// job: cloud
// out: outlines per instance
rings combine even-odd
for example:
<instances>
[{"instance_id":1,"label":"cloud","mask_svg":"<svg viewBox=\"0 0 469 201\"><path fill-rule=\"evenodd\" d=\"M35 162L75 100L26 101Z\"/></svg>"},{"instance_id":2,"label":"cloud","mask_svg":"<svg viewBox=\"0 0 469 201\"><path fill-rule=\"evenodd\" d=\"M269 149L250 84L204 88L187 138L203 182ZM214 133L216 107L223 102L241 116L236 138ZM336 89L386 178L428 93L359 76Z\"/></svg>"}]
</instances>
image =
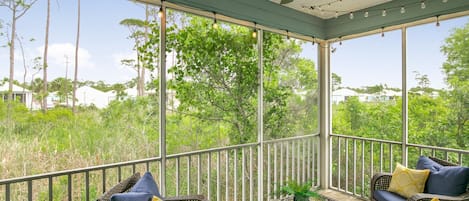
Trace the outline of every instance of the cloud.
<instances>
[{"instance_id":1,"label":"cloud","mask_svg":"<svg viewBox=\"0 0 469 201\"><path fill-rule=\"evenodd\" d=\"M74 66L75 50L75 45L68 43L56 43L54 44L50 44L48 48L48 61L49 67L56 68L56 67L61 68L65 68L66 57L68 57L69 66L70 70ZM86 49L80 47L78 53L78 64L79 68L83 68L87 69L94 68L96 66L91 59L92 58L90 52ZM38 53L42 57L44 50L44 46L41 46L36 49Z\"/></svg>"}]
</instances>

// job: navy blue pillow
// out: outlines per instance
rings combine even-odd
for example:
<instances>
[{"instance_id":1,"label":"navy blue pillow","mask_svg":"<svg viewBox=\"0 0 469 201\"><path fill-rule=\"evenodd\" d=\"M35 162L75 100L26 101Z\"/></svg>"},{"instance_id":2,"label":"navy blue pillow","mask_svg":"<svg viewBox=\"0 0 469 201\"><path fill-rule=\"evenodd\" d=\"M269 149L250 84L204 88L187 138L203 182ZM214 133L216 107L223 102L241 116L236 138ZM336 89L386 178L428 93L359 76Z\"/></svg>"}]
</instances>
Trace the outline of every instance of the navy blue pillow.
<instances>
[{"instance_id":1,"label":"navy blue pillow","mask_svg":"<svg viewBox=\"0 0 469 201\"><path fill-rule=\"evenodd\" d=\"M447 166L439 169L439 171L431 172L429 177L427 181L427 186L428 193L452 196L457 196L462 194L466 192L466 189L469 182L469 168L465 167L457 166Z\"/></svg>"},{"instance_id":2,"label":"navy blue pillow","mask_svg":"<svg viewBox=\"0 0 469 201\"><path fill-rule=\"evenodd\" d=\"M161 198L157 185L150 172L146 172L137 182L132 188L129 192L132 192L149 193L156 196Z\"/></svg>"},{"instance_id":3,"label":"navy blue pillow","mask_svg":"<svg viewBox=\"0 0 469 201\"><path fill-rule=\"evenodd\" d=\"M438 171L439 169L443 167L443 166L427 157L423 156L420 156L418 161L417 164L416 169L421 170L425 169L429 169L432 172Z\"/></svg>"},{"instance_id":4,"label":"navy blue pillow","mask_svg":"<svg viewBox=\"0 0 469 201\"><path fill-rule=\"evenodd\" d=\"M150 193L140 192L130 192L128 193L121 193L113 194L111 197L110 201L151 201L154 195Z\"/></svg>"},{"instance_id":5,"label":"navy blue pillow","mask_svg":"<svg viewBox=\"0 0 469 201\"><path fill-rule=\"evenodd\" d=\"M420 156L419 160L418 160L416 169L430 169L430 174L426 182L425 191L423 192L434 194L453 196L457 196L461 194L466 192L466 189L469 182L469 168L465 167L457 166L445 166L441 165L425 156Z\"/></svg>"}]
</instances>

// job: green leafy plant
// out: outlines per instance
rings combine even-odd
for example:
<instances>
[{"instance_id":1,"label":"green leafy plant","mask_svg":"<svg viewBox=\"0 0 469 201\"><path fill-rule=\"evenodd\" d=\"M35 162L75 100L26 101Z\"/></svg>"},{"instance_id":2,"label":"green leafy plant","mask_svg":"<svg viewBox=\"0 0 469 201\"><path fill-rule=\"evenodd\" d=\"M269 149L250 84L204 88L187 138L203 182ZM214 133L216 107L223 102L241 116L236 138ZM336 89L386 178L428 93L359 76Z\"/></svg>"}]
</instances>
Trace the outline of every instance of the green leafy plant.
<instances>
[{"instance_id":1,"label":"green leafy plant","mask_svg":"<svg viewBox=\"0 0 469 201\"><path fill-rule=\"evenodd\" d=\"M289 181L286 185L280 188L280 193L283 195L290 195L294 197L294 201L308 201L310 197L314 198L321 199L321 197L316 191L311 189L312 185L312 181L309 181L305 183L298 183L295 181Z\"/></svg>"}]
</instances>

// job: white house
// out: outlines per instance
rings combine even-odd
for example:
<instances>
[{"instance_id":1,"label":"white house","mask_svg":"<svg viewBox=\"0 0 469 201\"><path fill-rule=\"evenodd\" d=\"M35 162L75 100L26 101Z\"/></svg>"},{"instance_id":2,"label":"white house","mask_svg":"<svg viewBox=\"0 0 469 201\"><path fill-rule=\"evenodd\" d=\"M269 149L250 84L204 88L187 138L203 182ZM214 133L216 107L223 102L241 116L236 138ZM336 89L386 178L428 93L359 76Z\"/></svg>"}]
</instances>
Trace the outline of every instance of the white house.
<instances>
[{"instance_id":1,"label":"white house","mask_svg":"<svg viewBox=\"0 0 469 201\"><path fill-rule=\"evenodd\" d=\"M113 98L111 97L113 97L112 93L108 92L108 93L100 91L91 87L87 86L83 86L83 87L78 88L76 92L77 105L84 106L89 106L93 105L101 109L107 107L109 103Z\"/></svg>"},{"instance_id":2,"label":"white house","mask_svg":"<svg viewBox=\"0 0 469 201\"><path fill-rule=\"evenodd\" d=\"M332 96L332 102L335 104L345 101L348 97L359 96L359 95L356 91L349 89L344 88L340 89L333 91Z\"/></svg>"},{"instance_id":3,"label":"white house","mask_svg":"<svg viewBox=\"0 0 469 201\"><path fill-rule=\"evenodd\" d=\"M32 107L31 105L31 101L33 100L32 92L22 87L15 85L13 85L13 95L14 99L20 101L20 102L25 104L25 106L29 108L34 107L34 103ZM6 101L8 98L9 85L8 83L4 83L4 84L0 86L0 94L4 101Z\"/></svg>"}]
</instances>

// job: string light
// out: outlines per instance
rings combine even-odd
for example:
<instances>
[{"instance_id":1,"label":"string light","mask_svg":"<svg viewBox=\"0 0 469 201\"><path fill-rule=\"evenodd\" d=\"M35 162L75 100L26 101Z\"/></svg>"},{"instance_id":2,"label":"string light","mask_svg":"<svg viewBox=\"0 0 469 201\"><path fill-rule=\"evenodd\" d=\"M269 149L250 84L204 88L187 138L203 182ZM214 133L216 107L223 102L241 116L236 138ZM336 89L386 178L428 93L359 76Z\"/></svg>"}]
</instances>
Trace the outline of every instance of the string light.
<instances>
[{"instance_id":1,"label":"string light","mask_svg":"<svg viewBox=\"0 0 469 201\"><path fill-rule=\"evenodd\" d=\"M216 13L214 12L213 11L214 16L214 20L212 26L214 29L218 29L218 25L216 17Z\"/></svg>"},{"instance_id":2,"label":"string light","mask_svg":"<svg viewBox=\"0 0 469 201\"><path fill-rule=\"evenodd\" d=\"M315 38L316 37L312 36L312 44L314 47L315 43Z\"/></svg>"},{"instance_id":3,"label":"string light","mask_svg":"<svg viewBox=\"0 0 469 201\"><path fill-rule=\"evenodd\" d=\"M158 13L158 17L161 18L163 17L163 10L162 5L159 9Z\"/></svg>"},{"instance_id":4,"label":"string light","mask_svg":"<svg viewBox=\"0 0 469 201\"><path fill-rule=\"evenodd\" d=\"M163 10L163 2L165 1L161 1L161 4L159 10L157 14L159 18L162 18L164 13Z\"/></svg>"},{"instance_id":5,"label":"string light","mask_svg":"<svg viewBox=\"0 0 469 201\"><path fill-rule=\"evenodd\" d=\"M385 36L384 31L384 27L382 27L381 30L381 37L384 37Z\"/></svg>"},{"instance_id":6,"label":"string light","mask_svg":"<svg viewBox=\"0 0 469 201\"><path fill-rule=\"evenodd\" d=\"M335 10L329 8L337 7L341 7L334 5L340 3L344 0L329 0L329 1L321 4L311 5L303 5L302 8L306 9L315 10L316 13L319 12L321 16L327 17L332 16L336 18L339 18L341 14L349 14L349 19L352 20L355 18L356 11L344 10ZM381 12L381 17L387 17L388 11L392 12L396 11L402 13L400 14L404 14L407 12L407 8L415 6L420 6L421 9L426 9L428 0L419 0L416 1L404 3L400 5L378 9L370 9L358 12L364 16L364 18L368 18L370 15L374 17L374 13L378 13ZM440 0L444 3L446 3L450 0Z\"/></svg>"},{"instance_id":7,"label":"string light","mask_svg":"<svg viewBox=\"0 0 469 201\"><path fill-rule=\"evenodd\" d=\"M342 45L342 37L339 37L339 45Z\"/></svg>"},{"instance_id":8,"label":"string light","mask_svg":"<svg viewBox=\"0 0 469 201\"><path fill-rule=\"evenodd\" d=\"M253 30L252 35L253 38L257 38L257 30L256 25L257 25L254 21L254 26Z\"/></svg>"},{"instance_id":9,"label":"string light","mask_svg":"<svg viewBox=\"0 0 469 201\"><path fill-rule=\"evenodd\" d=\"M439 27L440 26L439 15L437 15L436 18L436 26Z\"/></svg>"},{"instance_id":10,"label":"string light","mask_svg":"<svg viewBox=\"0 0 469 201\"><path fill-rule=\"evenodd\" d=\"M286 30L287 39L290 39L289 32L290 31Z\"/></svg>"}]
</instances>

